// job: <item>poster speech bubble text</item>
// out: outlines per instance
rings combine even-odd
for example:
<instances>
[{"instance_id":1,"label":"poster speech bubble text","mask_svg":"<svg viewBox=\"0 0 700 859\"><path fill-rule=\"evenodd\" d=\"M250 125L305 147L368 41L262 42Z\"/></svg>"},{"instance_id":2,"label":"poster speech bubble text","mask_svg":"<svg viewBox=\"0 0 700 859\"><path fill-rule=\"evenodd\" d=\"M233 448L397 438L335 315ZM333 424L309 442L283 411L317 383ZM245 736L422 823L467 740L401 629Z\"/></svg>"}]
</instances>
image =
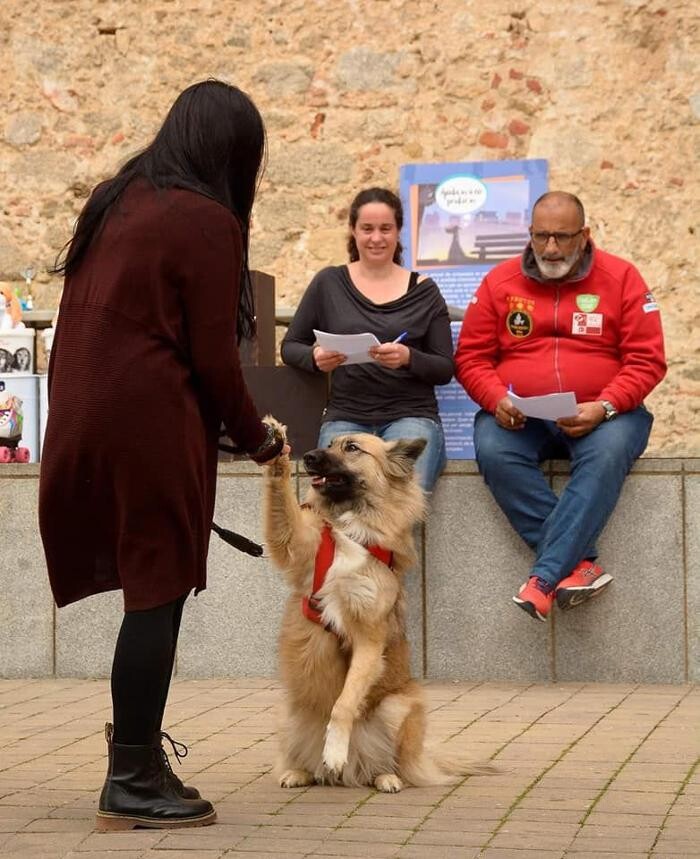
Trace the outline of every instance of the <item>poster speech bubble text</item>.
<instances>
[{"instance_id":1,"label":"poster speech bubble text","mask_svg":"<svg viewBox=\"0 0 700 859\"><path fill-rule=\"evenodd\" d=\"M487 190L485 184L478 179L468 176L457 176L446 180L437 187L435 194L435 201L440 208L451 214L466 214L477 210L483 206L487 198Z\"/></svg>"}]
</instances>

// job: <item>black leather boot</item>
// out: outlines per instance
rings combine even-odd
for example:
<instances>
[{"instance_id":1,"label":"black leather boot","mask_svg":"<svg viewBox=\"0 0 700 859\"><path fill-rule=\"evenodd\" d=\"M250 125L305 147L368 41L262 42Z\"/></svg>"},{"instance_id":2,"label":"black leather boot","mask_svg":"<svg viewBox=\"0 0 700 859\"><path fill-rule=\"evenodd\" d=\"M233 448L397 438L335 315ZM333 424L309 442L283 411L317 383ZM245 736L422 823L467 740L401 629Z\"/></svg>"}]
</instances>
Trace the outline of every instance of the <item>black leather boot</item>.
<instances>
[{"instance_id":1,"label":"black leather boot","mask_svg":"<svg viewBox=\"0 0 700 859\"><path fill-rule=\"evenodd\" d=\"M162 764L171 782L174 786L177 792L185 799L200 799L200 793L195 787L184 785L183 783L172 769L168 755L162 744L164 740L168 740L171 744L173 752L178 762L188 754L188 747L184 744L175 740L167 733L163 731L157 731L154 736L153 745L160 749Z\"/></svg>"},{"instance_id":2,"label":"black leather boot","mask_svg":"<svg viewBox=\"0 0 700 859\"><path fill-rule=\"evenodd\" d=\"M216 821L216 813L211 803L202 799L186 799L177 792L162 762L162 745L131 746L114 743L112 739L112 726L108 723L104 729L108 745L108 774L100 797L97 815L97 831L109 831L138 828L176 828L208 825Z\"/></svg>"}]
</instances>

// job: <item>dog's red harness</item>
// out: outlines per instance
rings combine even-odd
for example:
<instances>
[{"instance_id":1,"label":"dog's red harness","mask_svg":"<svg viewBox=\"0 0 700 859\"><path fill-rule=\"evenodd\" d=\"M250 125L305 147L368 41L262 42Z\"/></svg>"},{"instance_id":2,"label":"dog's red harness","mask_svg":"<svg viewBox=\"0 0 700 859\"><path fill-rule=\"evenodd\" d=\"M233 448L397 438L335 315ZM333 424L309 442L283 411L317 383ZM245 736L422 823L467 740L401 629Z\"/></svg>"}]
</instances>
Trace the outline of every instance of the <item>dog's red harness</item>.
<instances>
[{"instance_id":1,"label":"dog's red harness","mask_svg":"<svg viewBox=\"0 0 700 859\"><path fill-rule=\"evenodd\" d=\"M331 528L328 524L324 524L322 531L320 545L316 555L313 582L313 589L311 595L302 598L302 612L311 621L323 625L321 614L318 608L318 601L317 594L324 584L327 572L333 562L335 553L335 542L333 538ZM376 545L363 547L389 568L393 569L393 552Z\"/></svg>"}]
</instances>

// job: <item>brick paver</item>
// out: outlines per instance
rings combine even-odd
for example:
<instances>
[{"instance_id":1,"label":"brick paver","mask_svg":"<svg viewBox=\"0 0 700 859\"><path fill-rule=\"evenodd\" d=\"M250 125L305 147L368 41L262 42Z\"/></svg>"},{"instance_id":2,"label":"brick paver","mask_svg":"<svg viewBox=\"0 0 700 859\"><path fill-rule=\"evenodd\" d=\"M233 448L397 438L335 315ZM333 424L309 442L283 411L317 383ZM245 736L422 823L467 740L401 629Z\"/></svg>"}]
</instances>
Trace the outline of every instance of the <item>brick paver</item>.
<instances>
[{"instance_id":1,"label":"brick paver","mask_svg":"<svg viewBox=\"0 0 700 859\"><path fill-rule=\"evenodd\" d=\"M237 856L255 859L326 857L394 859L584 859L700 857L700 686L490 683L427 683L431 711L431 734L440 752L451 760L492 762L500 768L495 774L467 776L450 787L408 789L397 795L382 795L373 790L318 787L289 790L279 789L271 774L276 751L276 718L281 696L276 681L259 679L175 682L165 728L191 749L178 774L217 804L219 824L204 829L94 833L94 812L106 765L102 725L111 715L106 681L54 680L0 680L0 856L33 859L215 859Z\"/></svg>"}]
</instances>

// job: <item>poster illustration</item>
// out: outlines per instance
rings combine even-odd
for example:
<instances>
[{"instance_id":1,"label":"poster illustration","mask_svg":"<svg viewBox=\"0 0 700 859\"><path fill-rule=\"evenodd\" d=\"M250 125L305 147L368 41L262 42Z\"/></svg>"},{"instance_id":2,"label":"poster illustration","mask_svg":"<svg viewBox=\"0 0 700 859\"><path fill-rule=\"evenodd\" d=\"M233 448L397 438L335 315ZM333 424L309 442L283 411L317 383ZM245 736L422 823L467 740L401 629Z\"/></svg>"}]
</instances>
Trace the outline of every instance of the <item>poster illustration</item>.
<instances>
[{"instance_id":1,"label":"poster illustration","mask_svg":"<svg viewBox=\"0 0 700 859\"><path fill-rule=\"evenodd\" d=\"M433 278L451 309L458 310L461 316L486 273L495 265L520 253L527 243L532 205L547 189L548 168L546 159L403 165L400 171L400 191L405 213L402 237L405 265ZM448 459L473 459L474 455L472 432L474 415L479 408L467 396L459 383L454 381L436 389L441 418L445 431ZM452 322L453 343L457 340L461 322Z\"/></svg>"}]
</instances>

